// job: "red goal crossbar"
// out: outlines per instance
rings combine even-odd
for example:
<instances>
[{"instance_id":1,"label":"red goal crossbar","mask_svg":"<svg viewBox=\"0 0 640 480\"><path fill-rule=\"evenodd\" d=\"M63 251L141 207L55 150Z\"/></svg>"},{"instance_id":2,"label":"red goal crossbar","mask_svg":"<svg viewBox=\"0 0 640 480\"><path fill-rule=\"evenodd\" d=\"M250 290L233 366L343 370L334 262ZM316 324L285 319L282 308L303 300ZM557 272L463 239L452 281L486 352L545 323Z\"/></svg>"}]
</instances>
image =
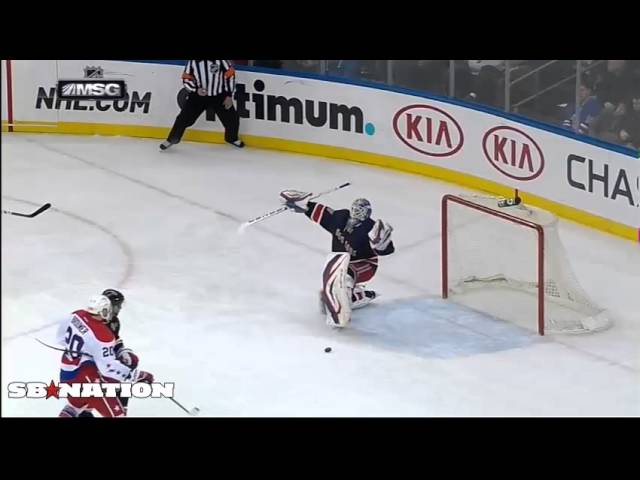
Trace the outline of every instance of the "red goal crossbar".
<instances>
[{"instance_id":1,"label":"red goal crossbar","mask_svg":"<svg viewBox=\"0 0 640 480\"><path fill-rule=\"evenodd\" d=\"M449 213L448 208L449 203L453 203L482 212L488 215L499 218L505 221L520 225L533 230L537 233L537 271L538 309L538 333L544 336L544 280L545 276L544 267L544 230L542 226L536 223L509 214L505 212L497 211L469 200L453 195L448 194L443 196L441 204L441 263L442 285L442 298L448 298L449 287L448 282L449 257L448 246L448 229L449 221L448 217Z\"/></svg>"}]
</instances>

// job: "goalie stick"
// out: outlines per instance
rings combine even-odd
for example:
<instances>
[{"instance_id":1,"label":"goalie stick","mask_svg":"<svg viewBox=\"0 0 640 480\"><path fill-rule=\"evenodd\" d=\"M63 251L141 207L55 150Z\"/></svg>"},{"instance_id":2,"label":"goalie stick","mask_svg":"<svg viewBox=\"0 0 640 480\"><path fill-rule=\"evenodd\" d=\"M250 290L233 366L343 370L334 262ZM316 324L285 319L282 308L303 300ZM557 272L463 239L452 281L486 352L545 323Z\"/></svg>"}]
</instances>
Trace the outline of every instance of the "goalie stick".
<instances>
[{"instance_id":1,"label":"goalie stick","mask_svg":"<svg viewBox=\"0 0 640 480\"><path fill-rule=\"evenodd\" d=\"M287 206L283 206L270 212L266 213L248 221L243 223L239 228L239 232L241 232L248 227L255 224L260 222L266 219L290 209L291 208ZM351 185L350 182L346 182L346 183L319 193L309 198L308 201L313 200L321 196L328 194L346 187Z\"/></svg>"},{"instance_id":2,"label":"goalie stick","mask_svg":"<svg viewBox=\"0 0 640 480\"><path fill-rule=\"evenodd\" d=\"M51 203L46 203L31 214L27 214L10 211L6 210L2 210L2 213L21 217L32 218L40 214L45 211L51 207Z\"/></svg>"},{"instance_id":3,"label":"goalie stick","mask_svg":"<svg viewBox=\"0 0 640 480\"><path fill-rule=\"evenodd\" d=\"M37 338L35 338L36 341L45 346L51 349L63 352L68 353L79 355L84 355L93 358L93 356L89 354L82 352L78 352L66 349L55 347L44 342ZM185 412L192 416L197 416L201 410L197 407L194 407L190 410L185 407L174 398L170 397L169 399Z\"/></svg>"}]
</instances>

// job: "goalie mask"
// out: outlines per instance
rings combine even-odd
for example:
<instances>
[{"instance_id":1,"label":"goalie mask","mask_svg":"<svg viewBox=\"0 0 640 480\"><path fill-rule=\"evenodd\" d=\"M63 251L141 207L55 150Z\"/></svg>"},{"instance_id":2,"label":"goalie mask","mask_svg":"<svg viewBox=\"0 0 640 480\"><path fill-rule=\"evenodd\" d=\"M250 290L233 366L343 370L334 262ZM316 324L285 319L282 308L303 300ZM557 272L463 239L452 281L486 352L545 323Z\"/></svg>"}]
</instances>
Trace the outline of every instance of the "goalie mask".
<instances>
[{"instance_id":1,"label":"goalie mask","mask_svg":"<svg viewBox=\"0 0 640 480\"><path fill-rule=\"evenodd\" d=\"M355 200L352 204L350 211L350 217L358 222L362 222L370 218L372 210L370 202L367 199L361 198Z\"/></svg>"}]
</instances>

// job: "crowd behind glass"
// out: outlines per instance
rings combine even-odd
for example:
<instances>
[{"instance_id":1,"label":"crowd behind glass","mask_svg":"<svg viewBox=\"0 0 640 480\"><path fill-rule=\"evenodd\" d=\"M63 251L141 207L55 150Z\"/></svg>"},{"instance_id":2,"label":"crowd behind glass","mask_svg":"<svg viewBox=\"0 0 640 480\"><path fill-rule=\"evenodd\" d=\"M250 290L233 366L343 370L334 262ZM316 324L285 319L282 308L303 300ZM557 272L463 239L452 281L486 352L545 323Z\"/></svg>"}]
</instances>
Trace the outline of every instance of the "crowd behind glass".
<instances>
[{"instance_id":1,"label":"crowd behind glass","mask_svg":"<svg viewBox=\"0 0 640 480\"><path fill-rule=\"evenodd\" d=\"M606 141L640 150L640 60L248 60L236 62L263 67L321 74L389 84L456 98L497 108L556 125Z\"/></svg>"}]
</instances>

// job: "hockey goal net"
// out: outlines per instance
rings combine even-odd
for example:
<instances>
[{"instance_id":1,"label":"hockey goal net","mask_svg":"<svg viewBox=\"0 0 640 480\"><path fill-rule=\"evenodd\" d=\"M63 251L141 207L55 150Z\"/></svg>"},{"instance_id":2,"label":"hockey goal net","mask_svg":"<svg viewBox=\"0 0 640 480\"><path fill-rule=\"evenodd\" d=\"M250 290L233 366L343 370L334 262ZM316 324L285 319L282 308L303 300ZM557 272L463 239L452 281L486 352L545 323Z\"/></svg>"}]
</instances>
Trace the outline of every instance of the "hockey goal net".
<instances>
[{"instance_id":1,"label":"hockey goal net","mask_svg":"<svg viewBox=\"0 0 640 480\"><path fill-rule=\"evenodd\" d=\"M442 296L505 320L509 320L526 328L537 329L540 336L546 333L580 333L597 331L609 327L612 323L607 312L594 303L580 285L572 269L558 233L558 218L549 212L521 204L502 207L498 203L503 199L487 196L465 196L445 195L442 200Z\"/></svg>"}]
</instances>

